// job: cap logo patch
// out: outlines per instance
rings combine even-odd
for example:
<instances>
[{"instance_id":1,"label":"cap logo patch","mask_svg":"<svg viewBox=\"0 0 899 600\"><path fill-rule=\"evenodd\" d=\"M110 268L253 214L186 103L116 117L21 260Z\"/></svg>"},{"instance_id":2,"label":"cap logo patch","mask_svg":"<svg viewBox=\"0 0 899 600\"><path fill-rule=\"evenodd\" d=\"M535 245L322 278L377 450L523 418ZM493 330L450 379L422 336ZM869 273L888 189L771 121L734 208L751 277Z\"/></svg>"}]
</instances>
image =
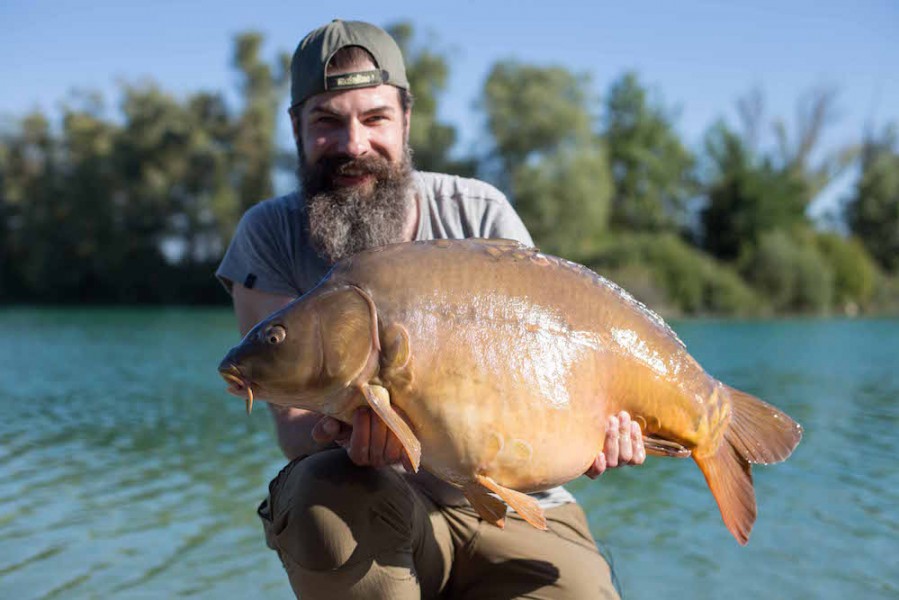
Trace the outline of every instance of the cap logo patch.
<instances>
[{"instance_id":1,"label":"cap logo patch","mask_svg":"<svg viewBox=\"0 0 899 600\"><path fill-rule=\"evenodd\" d=\"M326 89L330 91L344 89L349 89L363 87L368 87L380 85L389 79L388 75L386 71L374 70L369 71L348 73L327 77L326 85Z\"/></svg>"}]
</instances>

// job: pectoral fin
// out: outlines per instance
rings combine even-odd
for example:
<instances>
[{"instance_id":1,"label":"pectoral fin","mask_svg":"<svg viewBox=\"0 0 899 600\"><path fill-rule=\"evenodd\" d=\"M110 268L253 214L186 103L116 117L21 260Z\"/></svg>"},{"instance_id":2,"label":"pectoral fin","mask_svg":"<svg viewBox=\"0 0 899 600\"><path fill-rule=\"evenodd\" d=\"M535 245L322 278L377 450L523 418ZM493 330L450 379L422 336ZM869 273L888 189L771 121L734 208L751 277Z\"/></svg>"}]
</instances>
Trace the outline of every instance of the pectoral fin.
<instances>
[{"instance_id":1,"label":"pectoral fin","mask_svg":"<svg viewBox=\"0 0 899 600\"><path fill-rule=\"evenodd\" d=\"M516 511L523 519L536 528L542 530L546 530L547 528L545 516L543 511L536 499L523 493L517 491L500 485L491 478L479 474L476 478L476 482L485 488L497 494L502 500Z\"/></svg>"},{"instance_id":2,"label":"pectoral fin","mask_svg":"<svg viewBox=\"0 0 899 600\"><path fill-rule=\"evenodd\" d=\"M409 335L405 327L398 323L392 323L383 330L381 337L381 374L382 380L389 383L392 389L397 388L408 388L413 382L412 366L412 353Z\"/></svg>"},{"instance_id":3,"label":"pectoral fin","mask_svg":"<svg viewBox=\"0 0 899 600\"><path fill-rule=\"evenodd\" d=\"M645 450L648 455L652 455L679 458L686 458L691 456L691 451L682 445L675 442L652 436L643 436Z\"/></svg>"},{"instance_id":4,"label":"pectoral fin","mask_svg":"<svg viewBox=\"0 0 899 600\"><path fill-rule=\"evenodd\" d=\"M381 419L400 441L415 472L419 469L421 454L421 445L419 440L404 420L391 406L389 393L384 387L376 385L363 385L362 392L368 404L377 415Z\"/></svg>"},{"instance_id":5,"label":"pectoral fin","mask_svg":"<svg viewBox=\"0 0 899 600\"><path fill-rule=\"evenodd\" d=\"M401 369L406 367L411 356L411 351L408 332L403 326L397 323L391 323L385 330L383 334L382 351L382 366L394 369Z\"/></svg>"}]
</instances>

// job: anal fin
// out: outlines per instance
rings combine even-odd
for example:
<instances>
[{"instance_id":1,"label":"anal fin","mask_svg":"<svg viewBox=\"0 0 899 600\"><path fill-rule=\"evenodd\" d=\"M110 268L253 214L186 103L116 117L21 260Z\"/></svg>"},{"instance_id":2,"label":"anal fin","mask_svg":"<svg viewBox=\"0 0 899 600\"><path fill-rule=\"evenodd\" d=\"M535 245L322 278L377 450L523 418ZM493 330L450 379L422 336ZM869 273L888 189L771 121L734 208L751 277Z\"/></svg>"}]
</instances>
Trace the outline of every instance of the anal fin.
<instances>
[{"instance_id":1,"label":"anal fin","mask_svg":"<svg viewBox=\"0 0 899 600\"><path fill-rule=\"evenodd\" d=\"M500 485L489 477L479 474L476 478L476 482L485 488L497 494L502 500L516 511L522 518L534 527L541 530L547 530L546 520L543 510L539 505L536 499L523 493Z\"/></svg>"},{"instance_id":2,"label":"anal fin","mask_svg":"<svg viewBox=\"0 0 899 600\"><path fill-rule=\"evenodd\" d=\"M384 387L376 385L363 385L361 390L368 404L377 415L400 441L414 471L418 472L421 456L421 444L417 437L406 422L391 406L389 393Z\"/></svg>"}]
</instances>

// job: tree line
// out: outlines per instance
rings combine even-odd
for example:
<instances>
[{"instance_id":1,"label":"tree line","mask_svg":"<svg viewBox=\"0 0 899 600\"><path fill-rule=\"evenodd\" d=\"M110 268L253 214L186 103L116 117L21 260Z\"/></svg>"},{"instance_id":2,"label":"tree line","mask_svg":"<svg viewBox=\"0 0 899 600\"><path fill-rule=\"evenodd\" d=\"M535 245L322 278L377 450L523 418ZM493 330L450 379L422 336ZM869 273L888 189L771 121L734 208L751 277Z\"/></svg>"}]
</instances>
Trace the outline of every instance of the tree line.
<instances>
[{"instance_id":1,"label":"tree line","mask_svg":"<svg viewBox=\"0 0 899 600\"><path fill-rule=\"evenodd\" d=\"M405 52L415 102L410 140L417 168L484 178L507 192L541 249L583 263L628 289L646 303L668 314L763 314L899 311L899 149L895 127L866 133L862 145L824 153L819 141L834 117L837 97L833 90L814 89L798 100L798 117L791 127L766 113L763 94L752 90L737 103L738 123L719 121L709 127L700 148L690 148L676 131L674 113L636 73L624 73L597 99L592 92L589 74L508 60L493 65L478 100L488 140L475 155L452 154L458 131L437 116L451 67L445 55L418 42L410 23L389 27ZM231 61L238 78L238 107L229 104L224 93L200 91L178 98L151 82L123 84L115 111L98 94L82 94L66 100L57 123L38 110L0 126L0 303L221 303L228 299L212 274L244 209L273 194L273 178L296 170L295 150L276 146L277 115L286 93L289 56L283 52L269 62L261 56L262 34L246 33L236 36ZM853 165L861 172L856 184L826 229L808 217L809 203L837 176Z\"/></svg>"}]
</instances>

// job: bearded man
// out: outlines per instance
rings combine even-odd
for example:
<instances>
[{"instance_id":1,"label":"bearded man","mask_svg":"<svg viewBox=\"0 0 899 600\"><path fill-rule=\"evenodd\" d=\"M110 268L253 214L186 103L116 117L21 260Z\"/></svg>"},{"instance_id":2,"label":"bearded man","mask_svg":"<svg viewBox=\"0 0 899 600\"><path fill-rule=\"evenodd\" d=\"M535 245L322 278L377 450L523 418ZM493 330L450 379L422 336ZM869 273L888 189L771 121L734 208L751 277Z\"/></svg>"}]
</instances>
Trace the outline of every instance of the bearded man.
<instances>
[{"instance_id":1,"label":"bearded man","mask_svg":"<svg viewBox=\"0 0 899 600\"><path fill-rule=\"evenodd\" d=\"M259 508L268 546L277 551L296 594L305 599L390 598L583 598L616 597L610 570L591 537L584 515L572 496L561 487L535 494L546 514L549 532L536 530L512 512L503 531L482 521L458 490L423 472L414 475L399 468L404 459L400 442L369 409L358 409L351 426L311 412L271 406L281 449L290 462L269 485L269 496ZM241 334L318 283L334 262L368 248L401 241L473 237L506 237L533 245L528 232L504 196L492 186L476 180L413 170L408 142L412 100L400 50L390 35L369 23L334 21L305 36L291 62L291 120L298 151L301 190L254 206L244 216L216 274L231 292ZM604 451L586 474L594 478L608 467L642 463L645 458L640 428L624 412L611 419Z\"/></svg>"}]
</instances>

